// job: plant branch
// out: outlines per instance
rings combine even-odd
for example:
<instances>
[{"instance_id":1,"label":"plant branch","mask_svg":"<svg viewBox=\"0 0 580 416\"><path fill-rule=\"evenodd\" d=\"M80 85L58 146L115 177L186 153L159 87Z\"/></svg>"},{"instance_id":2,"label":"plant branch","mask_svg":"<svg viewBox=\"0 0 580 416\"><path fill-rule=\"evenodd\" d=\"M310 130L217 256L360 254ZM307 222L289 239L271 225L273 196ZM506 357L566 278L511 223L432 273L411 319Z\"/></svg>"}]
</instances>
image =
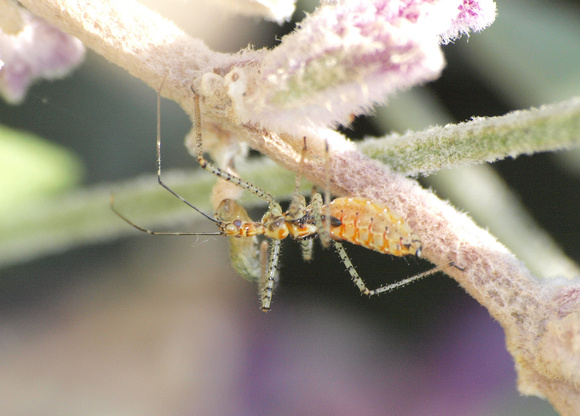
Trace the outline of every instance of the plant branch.
<instances>
[{"instance_id":1,"label":"plant branch","mask_svg":"<svg viewBox=\"0 0 580 416\"><path fill-rule=\"evenodd\" d=\"M426 182L442 192L456 204L469 212L479 224L485 224L487 228L514 252L537 277L545 279L562 277L571 278L580 275L580 267L564 253L559 244L539 225L514 193L489 165L484 164L477 166L461 167L450 170L442 170L426 178Z\"/></svg>"},{"instance_id":2,"label":"plant branch","mask_svg":"<svg viewBox=\"0 0 580 416\"><path fill-rule=\"evenodd\" d=\"M359 150L367 156L381 161L396 171L406 175L426 174L440 169L494 161L505 158L545 151L551 151L569 148L580 145L580 96L569 100L535 109L516 111L500 117L482 118L475 118L471 121L463 123L430 128L421 132L409 132L405 134L392 134L384 138L366 140L358 146Z\"/></svg>"}]
</instances>

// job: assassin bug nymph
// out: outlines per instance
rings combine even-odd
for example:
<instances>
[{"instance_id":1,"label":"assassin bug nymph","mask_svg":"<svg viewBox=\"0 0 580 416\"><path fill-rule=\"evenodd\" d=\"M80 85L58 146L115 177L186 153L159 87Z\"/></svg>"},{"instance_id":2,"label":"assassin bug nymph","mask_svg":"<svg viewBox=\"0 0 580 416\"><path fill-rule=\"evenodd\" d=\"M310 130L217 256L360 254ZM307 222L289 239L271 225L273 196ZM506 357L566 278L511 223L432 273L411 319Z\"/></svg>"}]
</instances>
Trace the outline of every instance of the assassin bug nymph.
<instances>
[{"instance_id":1,"label":"assassin bug nymph","mask_svg":"<svg viewBox=\"0 0 580 416\"><path fill-rule=\"evenodd\" d=\"M423 247L419 238L399 215L390 210L386 205L357 197L340 197L330 201L328 191L324 202L321 193L313 191L309 205L298 190L307 152L305 137L300 163L300 168L296 178L296 188L288 210L284 211L272 195L259 187L215 166L206 159L203 153L200 96L194 92L195 118L195 143L197 160L201 167L216 176L250 192L268 203L268 209L260 221L251 221L245 209L230 199L224 199L220 204L213 219L179 195L163 182L161 167L160 87L157 102L157 176L159 184L177 198L217 225L219 231L212 233L182 232L162 232L149 230L136 224L117 211L111 197L111 208L115 214L137 230L154 235L221 235L229 237L233 267L244 277L258 282L261 310L268 311L271 307L272 297L280 254L281 241L289 236L302 244L303 259L308 260L312 259L312 240L318 236L324 246L333 245L355 284L363 295L371 296L388 292L451 266L461 269L451 262L392 284L370 290L356 271L340 241L346 241L377 251L397 256L414 255L419 258ZM268 239L259 246L255 236L264 236ZM328 148L326 156L328 168Z\"/></svg>"}]
</instances>

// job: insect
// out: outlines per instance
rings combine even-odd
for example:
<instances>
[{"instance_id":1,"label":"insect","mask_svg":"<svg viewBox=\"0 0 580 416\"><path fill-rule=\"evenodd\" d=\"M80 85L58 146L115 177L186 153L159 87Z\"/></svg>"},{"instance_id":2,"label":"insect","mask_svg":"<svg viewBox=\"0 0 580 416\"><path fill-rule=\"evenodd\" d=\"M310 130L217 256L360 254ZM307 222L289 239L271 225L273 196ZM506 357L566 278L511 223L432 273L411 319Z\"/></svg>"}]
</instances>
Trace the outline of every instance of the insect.
<instances>
[{"instance_id":1,"label":"insect","mask_svg":"<svg viewBox=\"0 0 580 416\"><path fill-rule=\"evenodd\" d=\"M158 116L157 129L157 175L159 184L177 198L217 225L219 231L212 233L182 232L162 232L149 230L136 224L117 211L111 197L111 208L115 214L139 231L154 235L223 235L229 238L232 264L238 273L247 279L258 283L261 308L264 312L270 310L276 278L282 240L289 237L301 243L303 258L309 261L312 257L313 239L318 236L324 246L333 245L355 284L363 295L372 296L391 291L451 266L461 269L451 262L392 284L388 284L372 290L368 288L353 266L341 242L346 241L383 253L399 256L413 255L420 258L422 249L421 241L401 217L383 204L359 197L340 197L331 201L327 191L324 202L321 194L313 190L310 203L299 193L300 177L305 163L307 147L305 138L293 196L288 209L284 211L272 195L259 187L215 166L205 158L202 143L200 96L194 92L195 118L195 143L197 160L201 167L216 176L250 192L268 203L268 209L260 221L252 221L244 208L231 199L224 199L220 204L213 218L203 212L163 183L161 165L160 98L159 89L157 105ZM256 236L266 236L265 240L259 245ZM325 155L328 162L328 148Z\"/></svg>"}]
</instances>

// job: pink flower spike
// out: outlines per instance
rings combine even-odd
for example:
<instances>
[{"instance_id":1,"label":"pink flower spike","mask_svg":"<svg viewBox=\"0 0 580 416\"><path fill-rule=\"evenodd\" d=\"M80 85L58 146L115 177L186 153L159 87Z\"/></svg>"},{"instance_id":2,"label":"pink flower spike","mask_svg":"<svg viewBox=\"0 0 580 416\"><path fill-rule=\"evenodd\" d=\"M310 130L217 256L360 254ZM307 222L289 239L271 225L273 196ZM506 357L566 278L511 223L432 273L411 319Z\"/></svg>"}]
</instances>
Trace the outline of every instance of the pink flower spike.
<instances>
[{"instance_id":1,"label":"pink flower spike","mask_svg":"<svg viewBox=\"0 0 580 416\"><path fill-rule=\"evenodd\" d=\"M4 63L0 70L0 93L9 103L18 104L23 100L29 87L38 78L53 79L64 77L81 63L85 55L85 48L79 40L62 32L45 21L34 16L22 9L23 29L15 35L10 35L0 32L0 62Z\"/></svg>"},{"instance_id":2,"label":"pink flower spike","mask_svg":"<svg viewBox=\"0 0 580 416\"><path fill-rule=\"evenodd\" d=\"M475 31L480 31L492 24L496 16L496 4L491 0L463 0L458 9L458 14L452 21L448 30L440 34L441 39L443 43L447 43L463 35L468 35L470 30Z\"/></svg>"},{"instance_id":3,"label":"pink flower spike","mask_svg":"<svg viewBox=\"0 0 580 416\"><path fill-rule=\"evenodd\" d=\"M255 123L273 131L304 135L313 128L347 124L353 115L369 111L374 103L383 102L389 94L437 78L444 66L444 59L439 44L467 31L469 27L482 27L490 21L478 17L476 12L490 7L477 7L478 2L465 0L337 0L323 2L320 8L306 18L295 32L283 38L281 45L265 55L258 68L235 68L225 81L239 122ZM495 15L495 7L492 7L491 20ZM489 0L482 0L483 3L495 4Z\"/></svg>"}]
</instances>

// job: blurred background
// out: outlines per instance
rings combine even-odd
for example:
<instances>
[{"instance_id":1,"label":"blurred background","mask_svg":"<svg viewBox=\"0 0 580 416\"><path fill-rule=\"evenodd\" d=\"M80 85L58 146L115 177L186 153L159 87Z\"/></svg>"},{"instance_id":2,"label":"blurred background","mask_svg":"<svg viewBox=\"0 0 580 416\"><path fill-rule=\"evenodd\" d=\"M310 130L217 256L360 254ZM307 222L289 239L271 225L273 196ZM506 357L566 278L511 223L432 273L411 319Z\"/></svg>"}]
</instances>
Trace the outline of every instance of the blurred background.
<instances>
[{"instance_id":1,"label":"blurred background","mask_svg":"<svg viewBox=\"0 0 580 416\"><path fill-rule=\"evenodd\" d=\"M4 415L60 415L77 414L160 415L555 415L551 405L543 400L518 395L513 361L506 351L502 328L449 277L437 275L371 301L360 296L335 252L316 247L314 262L303 263L297 243L283 243L279 284L270 314L261 313L254 285L238 277L229 264L228 244L224 238L151 237L134 232L132 237L85 245L26 262L14 261L0 269L0 413ZM443 47L448 64L440 80L394 97L373 116L359 118L344 133L354 139L466 120L473 116L497 116L515 110L564 100L580 93L580 2L559 0L545 1L497 0L498 16L491 28ZM155 182L156 92L89 50L85 64L65 80L35 84L24 104L12 107L0 102L0 124L36 134L65 156L70 169L64 182L89 189L97 185L109 192L125 180L143 175ZM573 260L580 263L580 150L575 150L506 159L490 166L528 216ZM256 48L275 46L275 40L294 29L294 22L281 26L256 19L228 15L206 3L151 0L148 4L217 51L234 52L252 43ZM353 263L371 288L430 268L429 262L395 258L348 245ZM191 124L177 104L163 100L162 121L165 169L194 170L196 164L182 144ZM435 174L420 181L471 214L481 226L493 228L484 215L463 204L461 188L453 192ZM14 177L0 165L0 188L26 188L27 176ZM188 230L213 230L193 210ZM300 21L316 4L300 0L293 19ZM22 209L33 210L37 200L34 195L20 202ZM52 198L68 191L40 191L42 198ZM253 218L260 218L264 207L250 211ZM11 221L9 209L3 211L5 223ZM108 211L108 199L101 206Z\"/></svg>"}]
</instances>

